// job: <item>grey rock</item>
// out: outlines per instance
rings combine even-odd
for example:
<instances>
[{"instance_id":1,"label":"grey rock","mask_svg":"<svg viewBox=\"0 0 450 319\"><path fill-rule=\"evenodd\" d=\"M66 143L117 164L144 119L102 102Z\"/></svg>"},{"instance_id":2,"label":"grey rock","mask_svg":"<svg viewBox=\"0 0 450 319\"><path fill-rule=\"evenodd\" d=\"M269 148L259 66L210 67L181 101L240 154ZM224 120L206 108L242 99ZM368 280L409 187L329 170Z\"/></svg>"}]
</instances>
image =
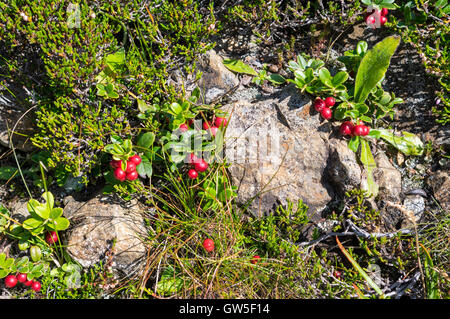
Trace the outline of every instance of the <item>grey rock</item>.
<instances>
[{"instance_id":1,"label":"grey rock","mask_svg":"<svg viewBox=\"0 0 450 319\"><path fill-rule=\"evenodd\" d=\"M409 195L407 196L406 196L403 202L403 206L408 210L413 212L415 218L415 222L417 222L422 218L424 210L425 210L425 201L423 197L419 195Z\"/></svg>"},{"instance_id":2,"label":"grey rock","mask_svg":"<svg viewBox=\"0 0 450 319\"><path fill-rule=\"evenodd\" d=\"M106 253L113 248L112 269L117 275L130 275L142 272L146 248L141 239L145 234L145 227L139 204L132 202L128 207L124 207L122 203L109 196L98 195L87 202L77 202L71 196L65 200L64 215L72 222L67 232L67 252L84 267L89 267L97 263L104 258Z\"/></svg>"},{"instance_id":3,"label":"grey rock","mask_svg":"<svg viewBox=\"0 0 450 319\"><path fill-rule=\"evenodd\" d=\"M450 177L447 171L439 170L432 175L428 178L428 182L431 187L433 191L434 196L441 206L445 211L450 211L450 199L449 195L450 191Z\"/></svg>"},{"instance_id":4,"label":"grey rock","mask_svg":"<svg viewBox=\"0 0 450 319\"><path fill-rule=\"evenodd\" d=\"M322 209L332 198L334 193L324 175L329 155L329 146L327 140L327 132L331 128L328 123L322 125L318 114L310 115L311 100L297 91L295 87L289 86L285 90L264 100L253 103L246 101L238 101L224 106L224 110L231 114L225 137L225 155L228 162L232 164L229 170L234 184L238 187L238 202L244 206L251 201L249 209L254 215L259 216L272 210L280 204L285 205L289 200L296 204L298 200L302 200L310 207L309 214L313 214Z\"/></svg>"},{"instance_id":5,"label":"grey rock","mask_svg":"<svg viewBox=\"0 0 450 319\"><path fill-rule=\"evenodd\" d=\"M375 160L377 167L374 172L374 177L376 182L379 186L379 197L384 200L387 200L398 203L401 201L402 185L402 178L401 174L390 162L388 158L384 152L380 152L375 156Z\"/></svg>"},{"instance_id":6,"label":"grey rock","mask_svg":"<svg viewBox=\"0 0 450 319\"><path fill-rule=\"evenodd\" d=\"M217 54L214 50L209 50L200 58L200 71L204 72L199 84L200 90L204 90L205 103L211 103L215 99L239 85L239 80L237 76L223 65L223 58Z\"/></svg>"},{"instance_id":7,"label":"grey rock","mask_svg":"<svg viewBox=\"0 0 450 319\"><path fill-rule=\"evenodd\" d=\"M360 166L357 161L355 152L348 148L346 140L332 138L329 142L330 146L330 155L328 169L328 173L335 184L338 185L338 189L341 193L346 192L361 185L361 180L362 174Z\"/></svg>"}]
</instances>

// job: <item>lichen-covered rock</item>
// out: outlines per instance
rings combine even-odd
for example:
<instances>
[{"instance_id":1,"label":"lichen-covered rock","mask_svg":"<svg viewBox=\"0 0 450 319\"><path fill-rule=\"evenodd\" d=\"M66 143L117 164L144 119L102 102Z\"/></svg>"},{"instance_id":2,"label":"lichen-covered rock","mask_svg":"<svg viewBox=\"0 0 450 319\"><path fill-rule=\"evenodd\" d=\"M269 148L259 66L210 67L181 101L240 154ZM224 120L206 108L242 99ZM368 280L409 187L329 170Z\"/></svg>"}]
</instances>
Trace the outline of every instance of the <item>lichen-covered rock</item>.
<instances>
[{"instance_id":1,"label":"lichen-covered rock","mask_svg":"<svg viewBox=\"0 0 450 319\"><path fill-rule=\"evenodd\" d=\"M400 172L393 166L384 152L377 152L379 153L374 157L377 167L374 173L374 177L376 182L379 186L379 196L381 199L390 201L398 203L401 201L402 185L402 177Z\"/></svg>"},{"instance_id":2,"label":"lichen-covered rock","mask_svg":"<svg viewBox=\"0 0 450 319\"><path fill-rule=\"evenodd\" d=\"M328 173L336 186L337 184L339 193L346 192L352 189L360 187L362 175L361 168L356 158L356 154L349 148L346 141L342 139L334 139L330 139L330 155L328 169Z\"/></svg>"},{"instance_id":3,"label":"lichen-covered rock","mask_svg":"<svg viewBox=\"0 0 450 319\"><path fill-rule=\"evenodd\" d=\"M67 198L64 214L72 223L67 232L67 250L71 257L81 264L84 267L92 266L102 260L107 252L112 251L112 269L120 274L130 275L134 273L139 273L142 269L146 249L141 237L145 235L144 221L137 203L129 204L129 207L124 207L122 203L115 200L110 196L101 196L99 195L86 202L77 202L71 197Z\"/></svg>"},{"instance_id":4,"label":"lichen-covered rock","mask_svg":"<svg viewBox=\"0 0 450 319\"><path fill-rule=\"evenodd\" d=\"M214 50L208 50L202 57L200 63L200 70L203 72L202 77L199 83L199 87L204 91L205 103L209 103L215 99L239 85L239 81L238 77L224 66L222 57L217 54Z\"/></svg>"},{"instance_id":5,"label":"lichen-covered rock","mask_svg":"<svg viewBox=\"0 0 450 319\"><path fill-rule=\"evenodd\" d=\"M238 101L223 107L231 116L226 132L225 141L225 154L228 162L232 164L230 170L233 182L238 188L238 202L245 206L251 200L249 209L254 215L259 216L272 210L280 204L286 204L288 199L295 204L298 200L303 200L310 208L309 212L311 215L325 206L332 198L334 193L324 175L329 155L329 148L326 131L330 129L329 123L322 124L317 114L310 116L311 99L301 94L294 88L290 86L270 98L254 103L246 101Z\"/></svg>"},{"instance_id":6,"label":"lichen-covered rock","mask_svg":"<svg viewBox=\"0 0 450 319\"><path fill-rule=\"evenodd\" d=\"M449 197L450 189L450 177L447 171L439 170L428 178L428 182L432 188L434 196L441 206L445 211L450 211L450 195Z\"/></svg>"}]
</instances>

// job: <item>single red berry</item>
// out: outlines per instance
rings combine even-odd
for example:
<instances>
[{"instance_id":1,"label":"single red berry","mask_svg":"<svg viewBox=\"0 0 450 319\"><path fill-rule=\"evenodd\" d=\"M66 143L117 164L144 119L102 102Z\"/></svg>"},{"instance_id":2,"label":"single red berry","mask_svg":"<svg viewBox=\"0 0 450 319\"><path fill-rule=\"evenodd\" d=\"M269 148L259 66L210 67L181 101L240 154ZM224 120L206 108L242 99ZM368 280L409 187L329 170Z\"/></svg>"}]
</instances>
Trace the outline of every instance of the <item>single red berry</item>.
<instances>
[{"instance_id":1,"label":"single red berry","mask_svg":"<svg viewBox=\"0 0 450 319\"><path fill-rule=\"evenodd\" d=\"M46 242L50 245L52 245L58 241L58 236L56 232L54 231L50 231L46 233L45 238Z\"/></svg>"},{"instance_id":2,"label":"single red berry","mask_svg":"<svg viewBox=\"0 0 450 319\"><path fill-rule=\"evenodd\" d=\"M189 178L194 179L196 179L198 176L198 172L194 169L190 169L188 172L188 174Z\"/></svg>"},{"instance_id":3,"label":"single red berry","mask_svg":"<svg viewBox=\"0 0 450 319\"><path fill-rule=\"evenodd\" d=\"M224 117L217 117L214 122L215 126L219 127L224 126L224 127L227 126L227 119Z\"/></svg>"},{"instance_id":4,"label":"single red berry","mask_svg":"<svg viewBox=\"0 0 450 319\"><path fill-rule=\"evenodd\" d=\"M386 16L388 13L388 9L386 8L382 8L381 13L382 16Z\"/></svg>"},{"instance_id":5,"label":"single red berry","mask_svg":"<svg viewBox=\"0 0 450 319\"><path fill-rule=\"evenodd\" d=\"M336 101L335 100L333 97L327 97L324 102L325 102L325 103L327 107L331 107L334 106Z\"/></svg>"},{"instance_id":6,"label":"single red berry","mask_svg":"<svg viewBox=\"0 0 450 319\"><path fill-rule=\"evenodd\" d=\"M320 112L322 117L327 120L331 119L332 117L332 112L330 108L326 107L324 107Z\"/></svg>"},{"instance_id":7,"label":"single red berry","mask_svg":"<svg viewBox=\"0 0 450 319\"><path fill-rule=\"evenodd\" d=\"M12 275L8 275L5 279L5 286L8 288L12 288L16 286L18 280L16 276Z\"/></svg>"},{"instance_id":8,"label":"single red berry","mask_svg":"<svg viewBox=\"0 0 450 319\"><path fill-rule=\"evenodd\" d=\"M376 21L375 17L372 15L368 15L365 19L366 24L371 25L373 25Z\"/></svg>"},{"instance_id":9,"label":"single red berry","mask_svg":"<svg viewBox=\"0 0 450 319\"><path fill-rule=\"evenodd\" d=\"M136 170L132 171L128 173L126 173L126 179L132 181L137 179L139 175L138 174Z\"/></svg>"},{"instance_id":10,"label":"single red berry","mask_svg":"<svg viewBox=\"0 0 450 319\"><path fill-rule=\"evenodd\" d=\"M33 280L26 280L24 283L25 286L31 286L33 282Z\"/></svg>"},{"instance_id":11,"label":"single red berry","mask_svg":"<svg viewBox=\"0 0 450 319\"><path fill-rule=\"evenodd\" d=\"M208 130L211 126L211 123L207 121L205 123L204 121L202 125L204 130Z\"/></svg>"},{"instance_id":12,"label":"single red berry","mask_svg":"<svg viewBox=\"0 0 450 319\"><path fill-rule=\"evenodd\" d=\"M368 126L364 125L364 127L363 136L367 136L369 134L370 130L370 128Z\"/></svg>"},{"instance_id":13,"label":"single red berry","mask_svg":"<svg viewBox=\"0 0 450 319\"><path fill-rule=\"evenodd\" d=\"M37 281L33 281L31 285L31 289L36 292L39 292L41 288L41 284Z\"/></svg>"},{"instance_id":14,"label":"single red berry","mask_svg":"<svg viewBox=\"0 0 450 319\"><path fill-rule=\"evenodd\" d=\"M317 98L314 103L314 107L317 112L321 112L321 111L325 106L326 108L325 100L324 102L321 98Z\"/></svg>"},{"instance_id":15,"label":"single red berry","mask_svg":"<svg viewBox=\"0 0 450 319\"><path fill-rule=\"evenodd\" d=\"M335 271L333 275L337 278L339 279L342 275L341 271Z\"/></svg>"},{"instance_id":16,"label":"single red berry","mask_svg":"<svg viewBox=\"0 0 450 319\"><path fill-rule=\"evenodd\" d=\"M111 167L115 169L116 168L121 166L121 160L114 160L114 159L110 161L110 163Z\"/></svg>"},{"instance_id":17,"label":"single red berry","mask_svg":"<svg viewBox=\"0 0 450 319\"><path fill-rule=\"evenodd\" d=\"M203 245L204 249L208 252L210 252L214 250L214 243L212 239L211 239L208 238L203 241Z\"/></svg>"},{"instance_id":18,"label":"single red berry","mask_svg":"<svg viewBox=\"0 0 450 319\"><path fill-rule=\"evenodd\" d=\"M127 166L125 171L126 173L130 173L136 170L136 166L135 163L129 160L128 162L127 160Z\"/></svg>"},{"instance_id":19,"label":"single red berry","mask_svg":"<svg viewBox=\"0 0 450 319\"><path fill-rule=\"evenodd\" d=\"M140 165L141 161L142 163L142 158L137 154L133 155L133 156L129 158L129 161L133 162L136 166Z\"/></svg>"},{"instance_id":20,"label":"single red berry","mask_svg":"<svg viewBox=\"0 0 450 319\"><path fill-rule=\"evenodd\" d=\"M340 129L340 133L343 135L351 135L354 127L353 123L349 121L345 121L347 122L342 123Z\"/></svg>"},{"instance_id":21,"label":"single red berry","mask_svg":"<svg viewBox=\"0 0 450 319\"><path fill-rule=\"evenodd\" d=\"M114 177L118 180L123 182L124 180L125 182L126 176L126 172L120 167L119 167L114 170Z\"/></svg>"},{"instance_id":22,"label":"single red berry","mask_svg":"<svg viewBox=\"0 0 450 319\"><path fill-rule=\"evenodd\" d=\"M188 131L189 128L188 125L187 125L184 123L180 125L179 128L181 132L185 132Z\"/></svg>"},{"instance_id":23,"label":"single red berry","mask_svg":"<svg viewBox=\"0 0 450 319\"><path fill-rule=\"evenodd\" d=\"M219 128L215 126L214 126L210 128L210 131L212 136L216 136L217 132L218 132Z\"/></svg>"},{"instance_id":24,"label":"single red berry","mask_svg":"<svg viewBox=\"0 0 450 319\"><path fill-rule=\"evenodd\" d=\"M197 156L193 153L189 154L188 157L189 163L193 164L197 162L199 160Z\"/></svg>"},{"instance_id":25,"label":"single red berry","mask_svg":"<svg viewBox=\"0 0 450 319\"><path fill-rule=\"evenodd\" d=\"M252 264L256 264L260 259L261 257L258 255L254 255L252 258L251 262Z\"/></svg>"},{"instance_id":26,"label":"single red berry","mask_svg":"<svg viewBox=\"0 0 450 319\"><path fill-rule=\"evenodd\" d=\"M380 16L380 24L383 25L387 22L387 18L384 16Z\"/></svg>"},{"instance_id":27,"label":"single red berry","mask_svg":"<svg viewBox=\"0 0 450 319\"><path fill-rule=\"evenodd\" d=\"M208 163L205 160L201 159L194 163L194 167L197 172L202 172L206 171L208 167Z\"/></svg>"},{"instance_id":28,"label":"single red berry","mask_svg":"<svg viewBox=\"0 0 450 319\"><path fill-rule=\"evenodd\" d=\"M354 126L353 131L353 135L358 136L363 136L363 135L365 131L364 126L363 124L359 124L359 125Z\"/></svg>"},{"instance_id":29,"label":"single red berry","mask_svg":"<svg viewBox=\"0 0 450 319\"><path fill-rule=\"evenodd\" d=\"M19 273L17 276L17 280L22 283L25 283L27 280L27 274L25 273Z\"/></svg>"}]
</instances>

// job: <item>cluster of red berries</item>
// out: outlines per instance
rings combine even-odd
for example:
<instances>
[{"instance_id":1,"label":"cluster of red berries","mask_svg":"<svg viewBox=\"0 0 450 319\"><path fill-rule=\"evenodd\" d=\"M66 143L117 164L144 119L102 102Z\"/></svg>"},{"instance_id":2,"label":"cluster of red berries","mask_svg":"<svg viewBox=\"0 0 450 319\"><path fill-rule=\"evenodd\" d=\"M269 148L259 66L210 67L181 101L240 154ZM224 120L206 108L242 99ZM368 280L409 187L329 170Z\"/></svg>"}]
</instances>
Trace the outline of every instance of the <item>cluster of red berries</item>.
<instances>
[{"instance_id":1,"label":"cluster of red berries","mask_svg":"<svg viewBox=\"0 0 450 319\"><path fill-rule=\"evenodd\" d=\"M8 275L5 279L5 286L8 288L12 288L16 286L18 282L22 282L25 286L30 287L33 291L38 292L40 291L41 287L41 286L40 282L32 280L28 280L27 278L27 274L23 273L19 273L16 275Z\"/></svg>"},{"instance_id":2,"label":"cluster of red berries","mask_svg":"<svg viewBox=\"0 0 450 319\"><path fill-rule=\"evenodd\" d=\"M203 244L204 249L208 252L212 252L213 251L215 247L214 242L212 239L208 238L204 240L202 246ZM262 258L258 255L254 255L251 260L250 262L253 264L255 264Z\"/></svg>"},{"instance_id":3,"label":"cluster of red berries","mask_svg":"<svg viewBox=\"0 0 450 319\"><path fill-rule=\"evenodd\" d=\"M354 136L365 136L369 134L370 130L368 126L364 125L362 121L357 125L354 125L351 121L347 121L342 123L340 129L340 133L345 136L345 135ZM317 98L314 103L314 107L317 112L319 112L324 119L328 120L332 118L332 112L331 107L335 106L336 100L332 97L328 97L324 100L320 98Z\"/></svg>"},{"instance_id":4,"label":"cluster of red berries","mask_svg":"<svg viewBox=\"0 0 450 319\"><path fill-rule=\"evenodd\" d=\"M317 98L314 103L314 107L317 112L319 112L324 119L328 120L332 118L332 112L331 107L333 107L334 106L336 102L334 98L332 97L328 97L323 100L321 98Z\"/></svg>"},{"instance_id":5,"label":"cluster of red berries","mask_svg":"<svg viewBox=\"0 0 450 319\"><path fill-rule=\"evenodd\" d=\"M370 128L361 122L357 125L354 125L351 121L347 121L343 123L342 123L340 128L340 132L342 135L357 136L365 136L369 134L370 130Z\"/></svg>"},{"instance_id":6,"label":"cluster of red berries","mask_svg":"<svg viewBox=\"0 0 450 319\"><path fill-rule=\"evenodd\" d=\"M224 117L217 117L211 122L207 121L203 123L203 129L209 131L214 137L219 129L219 128L224 127L227 125L227 119Z\"/></svg>"},{"instance_id":7,"label":"cluster of red berries","mask_svg":"<svg viewBox=\"0 0 450 319\"><path fill-rule=\"evenodd\" d=\"M198 177L198 172L203 172L207 170L209 165L208 164L204 159L200 158L198 158L194 153L190 153L192 154L189 154L189 163L193 165L194 168L189 169L188 174L189 178L194 179Z\"/></svg>"},{"instance_id":8,"label":"cluster of red berries","mask_svg":"<svg viewBox=\"0 0 450 319\"><path fill-rule=\"evenodd\" d=\"M367 24L367 25L372 26L374 27L376 22L377 22L377 18L375 17L379 17L379 22L381 26L385 24L387 21L387 17L386 17L388 13L388 9L384 8L381 11L376 9L371 12L366 13L365 20Z\"/></svg>"},{"instance_id":9,"label":"cluster of red berries","mask_svg":"<svg viewBox=\"0 0 450 319\"><path fill-rule=\"evenodd\" d=\"M126 180L132 181L137 179L138 178L138 174L136 170L137 166L142 162L142 160L140 156L136 154L136 155L131 156L126 163L126 168L124 171L122 168L122 161L120 160L113 160L109 163L114 170L114 177L118 180L122 182Z\"/></svg>"}]
</instances>

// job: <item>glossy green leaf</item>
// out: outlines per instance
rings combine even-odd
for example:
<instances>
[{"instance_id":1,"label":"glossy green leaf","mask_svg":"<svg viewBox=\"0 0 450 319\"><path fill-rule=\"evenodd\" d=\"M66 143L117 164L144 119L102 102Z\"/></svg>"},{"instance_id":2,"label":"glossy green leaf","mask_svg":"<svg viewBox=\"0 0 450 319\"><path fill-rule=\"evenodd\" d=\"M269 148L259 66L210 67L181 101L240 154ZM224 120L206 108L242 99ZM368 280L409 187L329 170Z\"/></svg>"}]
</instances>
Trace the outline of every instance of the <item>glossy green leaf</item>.
<instances>
[{"instance_id":1,"label":"glossy green leaf","mask_svg":"<svg viewBox=\"0 0 450 319\"><path fill-rule=\"evenodd\" d=\"M70 223L69 220L63 217L58 217L47 224L47 227L51 230L57 231L61 231L65 230L69 227Z\"/></svg>"},{"instance_id":2,"label":"glossy green leaf","mask_svg":"<svg viewBox=\"0 0 450 319\"><path fill-rule=\"evenodd\" d=\"M155 134L152 132L147 132L143 134L141 134L138 138L137 145L145 149L150 149L150 148L153 144L155 140Z\"/></svg>"},{"instance_id":3,"label":"glossy green leaf","mask_svg":"<svg viewBox=\"0 0 450 319\"><path fill-rule=\"evenodd\" d=\"M363 164L366 171L366 183L363 183L362 188L366 190L371 196L376 197L378 194L378 190L379 188L375 181L373 176L373 172L376 168L376 163L370 148L369 142L362 138L360 142L361 146L361 152L360 159Z\"/></svg>"},{"instance_id":4,"label":"glossy green leaf","mask_svg":"<svg viewBox=\"0 0 450 319\"><path fill-rule=\"evenodd\" d=\"M378 130L381 138L389 143L397 149L406 155L412 155L417 156L422 155L424 148L423 143L417 135L408 132L402 131L400 136L393 133L393 130L379 129Z\"/></svg>"},{"instance_id":5,"label":"glossy green leaf","mask_svg":"<svg viewBox=\"0 0 450 319\"><path fill-rule=\"evenodd\" d=\"M355 136L351 138L348 143L348 147L354 152L357 152L360 144L360 138L359 136Z\"/></svg>"},{"instance_id":6,"label":"glossy green leaf","mask_svg":"<svg viewBox=\"0 0 450 319\"><path fill-rule=\"evenodd\" d=\"M391 58L392 57L400 42L400 37L396 36L390 36L379 42L365 54L359 66L355 82L355 102L361 103L365 101L372 90L384 76L389 66Z\"/></svg>"},{"instance_id":7,"label":"glossy green leaf","mask_svg":"<svg viewBox=\"0 0 450 319\"><path fill-rule=\"evenodd\" d=\"M252 68L240 60L228 59L224 59L223 62L224 66L230 70L235 72L247 74L255 76L258 76L258 73Z\"/></svg>"}]
</instances>

